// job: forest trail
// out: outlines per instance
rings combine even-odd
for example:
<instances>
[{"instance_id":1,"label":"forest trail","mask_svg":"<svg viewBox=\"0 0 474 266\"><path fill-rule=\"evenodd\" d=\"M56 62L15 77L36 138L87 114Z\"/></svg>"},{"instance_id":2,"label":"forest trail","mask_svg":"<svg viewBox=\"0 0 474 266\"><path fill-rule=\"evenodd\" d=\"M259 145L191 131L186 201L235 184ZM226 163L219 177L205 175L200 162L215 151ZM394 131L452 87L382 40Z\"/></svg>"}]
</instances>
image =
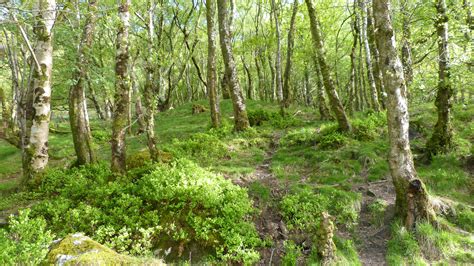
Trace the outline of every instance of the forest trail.
<instances>
[{"instance_id":1,"label":"forest trail","mask_svg":"<svg viewBox=\"0 0 474 266\"><path fill-rule=\"evenodd\" d=\"M372 182L365 181L363 184L358 184L353 187L354 191L360 192L362 196L361 208L359 215L359 219L356 231L358 238L358 243L357 248L362 265L378 266L387 265L386 261L387 245L390 238L390 222L393 218L394 215L395 193L389 173L383 180ZM379 226L374 221L373 215L370 210L369 206L378 200L384 200L387 204L386 210Z\"/></svg>"},{"instance_id":2,"label":"forest trail","mask_svg":"<svg viewBox=\"0 0 474 266\"><path fill-rule=\"evenodd\" d=\"M256 227L262 239L271 239L274 244L270 247L265 247L260 250L261 259L258 265L280 265L284 252L284 241L288 239L288 231L278 208L278 204L280 200L287 192L281 181L272 173L270 169L273 156L277 150L282 133L276 131L273 135L263 161L260 165L258 165L253 173L234 182L240 186L249 187L253 183L257 182L269 190L269 199L265 199L258 197L254 197L254 205L261 211L255 220Z\"/></svg>"}]
</instances>

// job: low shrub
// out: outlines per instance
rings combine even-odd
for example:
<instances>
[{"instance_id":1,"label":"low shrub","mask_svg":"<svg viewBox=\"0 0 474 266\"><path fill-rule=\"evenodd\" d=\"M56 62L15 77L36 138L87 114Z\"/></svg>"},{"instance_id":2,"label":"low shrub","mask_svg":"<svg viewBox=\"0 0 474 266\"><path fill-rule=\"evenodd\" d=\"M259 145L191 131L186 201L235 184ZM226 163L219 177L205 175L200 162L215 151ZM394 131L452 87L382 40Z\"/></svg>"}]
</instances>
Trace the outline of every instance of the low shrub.
<instances>
[{"instance_id":1,"label":"low shrub","mask_svg":"<svg viewBox=\"0 0 474 266\"><path fill-rule=\"evenodd\" d=\"M235 185L221 176L210 172L185 159L180 159L167 164L147 164L142 171L138 168L132 170L128 174L111 181L112 175L107 165L95 165L67 170L52 170L47 173L38 189L46 198L37 203L32 209L32 216L44 218L47 222L47 228L53 230L61 237L71 233L82 232L100 242L123 253L143 256L150 255L153 250L160 249L165 250L171 247L177 259L181 254L186 254L196 246L218 260L250 263L258 260L258 254L254 249L260 244L260 240L249 218L253 211L252 203L245 189Z\"/></svg>"},{"instance_id":2,"label":"low shrub","mask_svg":"<svg viewBox=\"0 0 474 266\"><path fill-rule=\"evenodd\" d=\"M222 142L218 136L212 134L202 133L197 133L192 135L187 139L183 140L177 139L173 139L172 145L167 147L168 151L178 158L198 158L202 161L209 160L213 160L224 157L227 153L227 148L224 142Z\"/></svg>"},{"instance_id":3,"label":"low shrub","mask_svg":"<svg viewBox=\"0 0 474 266\"><path fill-rule=\"evenodd\" d=\"M388 204L385 200L379 199L378 199L371 203L368 207L369 211L371 215L371 219L373 224L377 226L379 226L383 225L386 208L387 208Z\"/></svg>"},{"instance_id":4,"label":"low shrub","mask_svg":"<svg viewBox=\"0 0 474 266\"><path fill-rule=\"evenodd\" d=\"M261 109L253 110L247 112L249 120L250 126L261 126L268 122L272 127L280 129L284 129L289 127L301 125L302 123L300 120L291 115L283 116L278 112L273 112Z\"/></svg>"},{"instance_id":5,"label":"low shrub","mask_svg":"<svg viewBox=\"0 0 474 266\"><path fill-rule=\"evenodd\" d=\"M4 229L0 229L0 264L5 265L39 265L45 257L48 251L48 247L53 240L54 236L49 230L46 230L46 221L42 218L30 218L30 209L25 209L20 211L18 216L10 216L8 228Z\"/></svg>"},{"instance_id":6,"label":"low shrub","mask_svg":"<svg viewBox=\"0 0 474 266\"><path fill-rule=\"evenodd\" d=\"M358 140L365 141L374 140L381 136L387 129L387 125L386 116L384 112L380 112L376 113L370 113L363 119L354 119L352 122L353 131L352 132L352 137Z\"/></svg>"}]
</instances>

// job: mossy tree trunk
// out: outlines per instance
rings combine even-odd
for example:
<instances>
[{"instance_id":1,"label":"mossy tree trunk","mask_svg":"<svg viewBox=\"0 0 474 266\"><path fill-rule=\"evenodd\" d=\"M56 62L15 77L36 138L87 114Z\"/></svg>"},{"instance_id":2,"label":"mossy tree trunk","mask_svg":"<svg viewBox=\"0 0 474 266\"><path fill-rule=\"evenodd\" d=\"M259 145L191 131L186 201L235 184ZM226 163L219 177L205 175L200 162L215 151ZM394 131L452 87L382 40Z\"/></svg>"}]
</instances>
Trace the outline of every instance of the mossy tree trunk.
<instances>
[{"instance_id":1,"label":"mossy tree trunk","mask_svg":"<svg viewBox=\"0 0 474 266\"><path fill-rule=\"evenodd\" d=\"M328 96L331 108L338 122L340 130L346 132L351 131L351 126L347 117L343 106L338 96L332 75L326 60L326 56L322 34L319 23L316 11L313 5L312 0L305 0L309 14L310 22L311 33L315 50L323 79L325 89Z\"/></svg>"},{"instance_id":2,"label":"mossy tree trunk","mask_svg":"<svg viewBox=\"0 0 474 266\"><path fill-rule=\"evenodd\" d=\"M97 2L94 0L89 0L88 11L86 16L86 20L82 34L78 50L78 57L76 63L76 67L72 78L75 82L70 89L69 94L69 117L74 146L77 158L76 165L82 165L94 162L95 160L95 155L93 150L91 132L89 122L89 118L87 110L87 103L85 93L85 85L87 81L88 53L92 44L93 32L95 21L95 14L97 7Z\"/></svg>"},{"instance_id":3,"label":"mossy tree trunk","mask_svg":"<svg viewBox=\"0 0 474 266\"><path fill-rule=\"evenodd\" d=\"M114 172L123 173L126 169L126 134L128 123L128 115L130 103L130 88L129 65L130 58L129 49L129 39L130 15L129 11L130 5L130 0L120 0L118 8L119 21L116 41L115 74L116 78L115 85L115 99L113 115L112 132L112 152L111 167Z\"/></svg>"},{"instance_id":4,"label":"mossy tree trunk","mask_svg":"<svg viewBox=\"0 0 474 266\"><path fill-rule=\"evenodd\" d=\"M147 42L147 46L148 50L146 54L145 64L145 74L146 78L144 88L144 93L143 98L145 107L144 118L145 131L147 136L147 144L152 161L158 161L159 152L157 146L157 142L154 129L155 116L155 112L157 104L157 98L158 90L156 87L157 82L155 79L157 66L154 60L153 52L155 48L155 35L154 18L155 4L153 0L148 0L147 5L148 9L147 14L147 25L146 25L148 37Z\"/></svg>"},{"instance_id":5,"label":"mossy tree trunk","mask_svg":"<svg viewBox=\"0 0 474 266\"><path fill-rule=\"evenodd\" d=\"M287 45L287 49L286 64L284 73L283 88L283 94L284 104L285 108L288 108L292 100L292 97L290 91L290 80L292 64L292 58L294 47L294 37L296 18L296 14L297 16L299 1L294 1L292 10L292 14L290 22L290 28L288 32Z\"/></svg>"},{"instance_id":6,"label":"mossy tree trunk","mask_svg":"<svg viewBox=\"0 0 474 266\"><path fill-rule=\"evenodd\" d=\"M246 111L246 107L239 82L237 70L232 50L231 35L229 24L228 0L218 0L217 2L220 43L225 69L228 84L230 88L230 92L233 104L234 116L234 130L239 131L245 130L250 126Z\"/></svg>"},{"instance_id":7,"label":"mossy tree trunk","mask_svg":"<svg viewBox=\"0 0 474 266\"><path fill-rule=\"evenodd\" d=\"M437 106L438 119L431 137L427 144L427 150L430 156L440 153L448 152L452 145L453 135L451 121L451 114L453 90L450 78L450 68L448 42L448 20L446 4L445 0L438 0L436 7L437 9L437 17L436 24L438 40L438 64L439 68L438 73L438 79L437 96L435 102L436 108Z\"/></svg>"},{"instance_id":8,"label":"mossy tree trunk","mask_svg":"<svg viewBox=\"0 0 474 266\"><path fill-rule=\"evenodd\" d=\"M319 64L316 59L315 62L316 74L317 94L317 100L318 108L320 115L320 119L323 120L328 120L332 119L331 115L326 103L326 99L324 93L324 86L323 84L321 72Z\"/></svg>"},{"instance_id":9,"label":"mossy tree trunk","mask_svg":"<svg viewBox=\"0 0 474 266\"><path fill-rule=\"evenodd\" d=\"M407 227L412 228L417 221L424 220L435 221L435 214L430 204L427 192L422 182L417 177L410 148L408 131L409 127L409 120L407 98L407 90L404 78L402 63L398 55L392 21L390 16L391 12L391 5L389 0L375 0L373 8L376 26L376 39L382 62L381 69L383 74L384 84L388 94L387 103L387 116L390 147L389 156L389 164L392 177L396 192L396 213L404 220Z\"/></svg>"},{"instance_id":10,"label":"mossy tree trunk","mask_svg":"<svg viewBox=\"0 0 474 266\"><path fill-rule=\"evenodd\" d=\"M43 171L46 167L48 163L48 143L51 108L50 109L53 59L53 50L52 41L53 35L52 30L56 16L56 4L55 0L38 0L34 9L38 11L35 15L36 23L34 29L36 44L34 50L34 55L36 63L33 70L32 86L29 90L26 108L27 109L26 122L26 134L23 145L24 181L27 182Z\"/></svg>"},{"instance_id":11,"label":"mossy tree trunk","mask_svg":"<svg viewBox=\"0 0 474 266\"><path fill-rule=\"evenodd\" d=\"M275 57L275 65L276 93L277 99L280 105L280 110L283 115L284 113L284 107L285 109L284 103L282 74L281 53L281 36L279 16L278 8L276 4L275 0L271 0L271 7L273 15L275 26L276 50Z\"/></svg>"},{"instance_id":12,"label":"mossy tree trunk","mask_svg":"<svg viewBox=\"0 0 474 266\"><path fill-rule=\"evenodd\" d=\"M220 126L221 123L219 102L217 90L217 81L216 58L216 43L215 20L215 15L216 5L215 0L206 0L206 9L207 31L208 43L207 66L207 84L211 118L212 127L216 128Z\"/></svg>"}]
</instances>

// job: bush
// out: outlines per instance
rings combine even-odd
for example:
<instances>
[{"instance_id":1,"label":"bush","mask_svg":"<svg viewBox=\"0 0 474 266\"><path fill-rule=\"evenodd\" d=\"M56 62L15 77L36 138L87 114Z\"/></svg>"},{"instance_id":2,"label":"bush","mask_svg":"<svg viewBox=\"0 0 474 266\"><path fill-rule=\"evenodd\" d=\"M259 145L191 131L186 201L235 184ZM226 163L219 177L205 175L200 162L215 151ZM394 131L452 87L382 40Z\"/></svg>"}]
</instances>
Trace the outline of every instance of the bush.
<instances>
[{"instance_id":1,"label":"bush","mask_svg":"<svg viewBox=\"0 0 474 266\"><path fill-rule=\"evenodd\" d=\"M283 116L277 112L272 112L261 109L256 110L252 110L247 113L250 125L253 126L262 126L265 122L269 122L274 128L284 129L289 127L301 125L301 121L297 119L293 116Z\"/></svg>"},{"instance_id":2,"label":"bush","mask_svg":"<svg viewBox=\"0 0 474 266\"><path fill-rule=\"evenodd\" d=\"M32 219L29 217L30 213L29 209L21 210L18 216L11 216L7 230L0 229L0 264L5 265L37 265L42 262L48 251L48 247L53 240L53 236L50 231L46 230L46 221L42 218L36 218Z\"/></svg>"},{"instance_id":3,"label":"bush","mask_svg":"<svg viewBox=\"0 0 474 266\"><path fill-rule=\"evenodd\" d=\"M174 155L179 158L185 157L186 158L197 158L201 161L218 159L224 157L227 153L227 149L226 144L222 142L218 136L211 134L201 133L197 133L192 135L186 140L173 139L172 145L169 147L169 151Z\"/></svg>"},{"instance_id":4,"label":"bush","mask_svg":"<svg viewBox=\"0 0 474 266\"><path fill-rule=\"evenodd\" d=\"M317 132L315 128L301 128L299 129L293 130L289 132L280 140L280 144L283 146L304 145L311 145L316 143Z\"/></svg>"},{"instance_id":5,"label":"bush","mask_svg":"<svg viewBox=\"0 0 474 266\"><path fill-rule=\"evenodd\" d=\"M358 194L353 193L331 188L322 188L316 193L306 188L299 192L287 195L283 199L281 205L282 214L287 224L289 229L298 229L315 233L320 220L320 216L323 211L328 211L332 216L336 217L336 224L344 224L350 227L356 223L358 215L357 208L359 200Z\"/></svg>"},{"instance_id":6,"label":"bush","mask_svg":"<svg viewBox=\"0 0 474 266\"><path fill-rule=\"evenodd\" d=\"M173 253L187 252L198 245L200 251L205 251L212 256L223 261L254 262L258 259L258 253L253 249L261 243L253 224L248 220L253 208L246 190L235 185L221 176L212 173L185 159L180 159L168 164L149 164L142 169L134 169L122 177L118 177L115 181L109 181L111 174L106 165L94 165L62 171L58 170L49 171L38 188L47 198L39 202L33 207L32 215L46 219L49 228L57 232L60 237L80 231L100 242L123 253L143 256L152 254L152 250L173 248ZM194 259L198 255L193 253Z\"/></svg>"},{"instance_id":7,"label":"bush","mask_svg":"<svg viewBox=\"0 0 474 266\"><path fill-rule=\"evenodd\" d=\"M98 129L100 130L92 130L91 133L92 137L96 140L100 142L106 142L110 141L112 136L111 135L111 131L109 130L102 130Z\"/></svg>"},{"instance_id":8,"label":"bush","mask_svg":"<svg viewBox=\"0 0 474 266\"><path fill-rule=\"evenodd\" d=\"M318 138L318 147L321 149L332 149L339 148L343 146L348 142L348 138L342 133L338 132L335 132L322 136Z\"/></svg>"},{"instance_id":9,"label":"bush","mask_svg":"<svg viewBox=\"0 0 474 266\"><path fill-rule=\"evenodd\" d=\"M353 130L352 134L353 138L359 140L363 141L374 140L376 139L387 130L386 116L384 112L377 113L371 113L367 115L364 119L354 119L352 122Z\"/></svg>"},{"instance_id":10,"label":"bush","mask_svg":"<svg viewBox=\"0 0 474 266\"><path fill-rule=\"evenodd\" d=\"M386 209L388 205L386 201L381 199L378 199L368 206L369 211L371 214L371 219L373 224L377 226L379 226L383 225L385 213Z\"/></svg>"}]
</instances>

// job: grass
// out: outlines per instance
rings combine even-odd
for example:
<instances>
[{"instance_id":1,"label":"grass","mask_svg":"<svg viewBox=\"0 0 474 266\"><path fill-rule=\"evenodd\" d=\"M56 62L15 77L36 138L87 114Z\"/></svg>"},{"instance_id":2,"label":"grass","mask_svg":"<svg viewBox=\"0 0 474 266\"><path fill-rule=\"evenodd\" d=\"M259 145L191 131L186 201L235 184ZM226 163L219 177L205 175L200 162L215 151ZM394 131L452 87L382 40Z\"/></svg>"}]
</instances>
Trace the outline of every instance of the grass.
<instances>
[{"instance_id":1,"label":"grass","mask_svg":"<svg viewBox=\"0 0 474 266\"><path fill-rule=\"evenodd\" d=\"M351 185L381 180L390 175L387 157L389 146L385 125L376 124L383 120L383 114L373 117L366 113L356 113L353 119L359 133L346 135L335 132L336 123L317 121L315 109L303 107L293 107L287 113L299 122L285 125L285 120L278 121L278 127L269 122L243 133L232 133L232 104L228 99L221 102L224 129L210 130L209 112L191 115L192 102L171 110L157 114L155 128L159 148L181 157L185 157L214 172L219 172L232 179L253 174L256 168L264 162L274 136L282 137L270 163L270 170L287 188L290 193L305 189L320 191L331 189L350 196ZM457 148L448 154L435 156L429 165L417 165L418 174L426 184L431 194L446 197L459 203L458 217L449 221L472 233L474 229L474 215L469 206L474 205L472 176L466 171L463 159L472 153L474 138L474 107L465 108L455 105L453 115L453 123ZM437 230L423 223L415 234L407 231L396 221L392 226L392 238L388 245L387 262L391 265L424 265L428 263L472 263L474 259L469 251L474 250L472 239L455 233ZM21 151L0 139L0 212L29 205L38 196L26 192L14 193L18 185L21 168ZM50 133L50 167L69 167L75 158L68 121L54 121L55 133ZM411 124L418 134L412 143L415 158L422 152L436 119L436 113L432 103L411 108ZM103 161L110 161L110 122L91 119L91 126L98 158ZM360 265L355 247L351 240L335 238L340 265ZM262 203L280 206L271 195L271 188L256 180L248 185L248 193ZM130 156L146 150L146 135L127 136L127 152ZM264 110L270 112L278 112L278 105L256 101L247 101L247 110ZM385 206L373 206L374 223L380 223ZM289 247L288 260L301 259L297 248ZM305 257L311 262L317 263L317 259ZM197 101L204 106L208 101ZM132 129L136 130L136 123Z\"/></svg>"}]
</instances>

